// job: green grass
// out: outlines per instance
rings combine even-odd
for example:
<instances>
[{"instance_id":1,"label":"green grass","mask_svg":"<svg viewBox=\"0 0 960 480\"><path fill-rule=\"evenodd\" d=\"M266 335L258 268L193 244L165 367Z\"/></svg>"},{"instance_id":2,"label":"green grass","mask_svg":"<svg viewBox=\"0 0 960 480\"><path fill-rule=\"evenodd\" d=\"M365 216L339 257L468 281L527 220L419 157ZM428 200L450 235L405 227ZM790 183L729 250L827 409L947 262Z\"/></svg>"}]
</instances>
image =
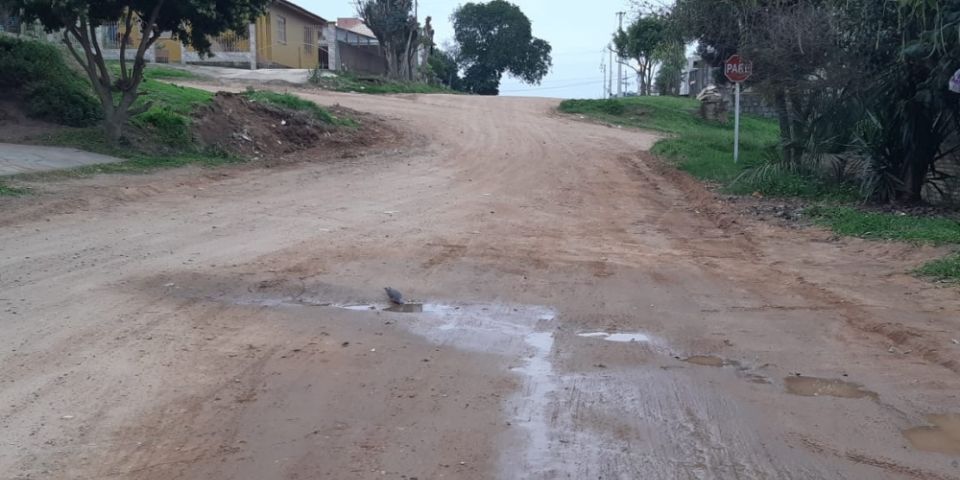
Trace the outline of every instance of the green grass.
<instances>
[{"instance_id":1,"label":"green grass","mask_svg":"<svg viewBox=\"0 0 960 480\"><path fill-rule=\"evenodd\" d=\"M918 268L915 273L921 276L928 277L934 280L954 282L960 282L960 252L941 259L932 261Z\"/></svg>"},{"instance_id":2,"label":"green grass","mask_svg":"<svg viewBox=\"0 0 960 480\"><path fill-rule=\"evenodd\" d=\"M193 73L173 68L149 64L144 71L144 78L140 86L140 94L133 106L137 107L150 103L151 106L149 110L132 118L129 123L148 131L160 141L167 144L189 145L193 143L190 127L192 113L200 106L211 103L213 96L211 92L171 84L157 79L179 79L184 80L200 78ZM115 79L120 77L120 61L109 61L107 65Z\"/></svg>"},{"instance_id":3,"label":"green grass","mask_svg":"<svg viewBox=\"0 0 960 480\"><path fill-rule=\"evenodd\" d=\"M27 192L26 190L10 186L0 180L0 196L20 196L26 194Z\"/></svg>"},{"instance_id":4,"label":"green grass","mask_svg":"<svg viewBox=\"0 0 960 480\"><path fill-rule=\"evenodd\" d=\"M182 115L190 115L199 107L212 102L213 94L207 91L188 87L179 86L155 80L144 80L140 87L140 94L135 105L141 105L147 102L153 102L152 109L164 109Z\"/></svg>"},{"instance_id":5,"label":"green grass","mask_svg":"<svg viewBox=\"0 0 960 480\"><path fill-rule=\"evenodd\" d=\"M371 94L433 94L444 93L448 94L457 93L445 87L419 82L400 82L376 76L358 76L342 73L335 76L321 76L315 73L310 79L311 83L325 89L343 92L351 92Z\"/></svg>"},{"instance_id":6,"label":"green grass","mask_svg":"<svg viewBox=\"0 0 960 480\"><path fill-rule=\"evenodd\" d=\"M808 208L807 213L816 223L826 226L841 235L939 245L960 243L960 223L951 219L910 216L864 211L850 205L859 197L855 190L838 186L781 169L775 161L780 129L775 121L744 115L741 125L741 163L735 164L732 157L733 135L732 121L723 124L701 120L695 113L699 105L696 100L673 97L633 97L608 100L568 100L561 103L559 110L620 126L641 128L666 133L667 137L656 143L652 151L673 162L681 169L700 179L720 184L726 192L744 195L756 193L776 197L798 197L816 200L824 205ZM926 264L917 271L921 275L942 279L960 279L960 254Z\"/></svg>"},{"instance_id":7,"label":"green grass","mask_svg":"<svg viewBox=\"0 0 960 480\"><path fill-rule=\"evenodd\" d=\"M159 79L166 79L170 80L174 79L187 80L191 80L202 79L203 77L194 73L185 70L154 64L147 64L144 73L144 79L150 80ZM118 60L112 60L106 62L109 70L114 79L119 78L120 74L120 64ZM128 68L132 68L132 62L128 64Z\"/></svg>"},{"instance_id":8,"label":"green grass","mask_svg":"<svg viewBox=\"0 0 960 480\"><path fill-rule=\"evenodd\" d=\"M314 103L291 94L262 90L247 90L244 94L250 101L265 103L292 110L303 111L311 114L319 121L333 125L354 127L358 125L354 120L338 117L334 115L328 110Z\"/></svg>"},{"instance_id":9,"label":"green grass","mask_svg":"<svg viewBox=\"0 0 960 480\"><path fill-rule=\"evenodd\" d=\"M960 222L946 218L936 217L924 217L886 213L867 212L848 206L817 206L807 209L807 214L813 218L816 223L826 226L841 235L872 239L904 241L937 245L960 243Z\"/></svg>"},{"instance_id":10,"label":"green grass","mask_svg":"<svg viewBox=\"0 0 960 480\"><path fill-rule=\"evenodd\" d=\"M98 101L92 94L90 86L85 77L77 73L70 67L57 47L50 43L21 39L0 35L0 91L5 95L10 95L22 102L26 114L31 117L55 123L77 127L95 125L102 117L102 112Z\"/></svg>"},{"instance_id":11,"label":"green grass","mask_svg":"<svg viewBox=\"0 0 960 480\"><path fill-rule=\"evenodd\" d=\"M135 106L150 104L149 110L132 118L129 122L148 132L158 140L166 144L190 145L194 143L190 129L191 121L191 115L199 108L212 102L213 94L203 90L179 86L155 80L144 80L140 88L140 95L136 101Z\"/></svg>"},{"instance_id":12,"label":"green grass","mask_svg":"<svg viewBox=\"0 0 960 480\"><path fill-rule=\"evenodd\" d=\"M742 116L741 134L740 163L733 163L733 121L724 124L702 120L695 113L700 103L694 99L676 97L631 97L621 99L599 100L567 100L561 103L559 109L563 112L581 115L611 124L657 131L671 135L654 145L653 152L674 162L682 169L700 179L723 184L737 193L751 193L755 191L770 195L776 195L783 191L795 191L803 181L799 178L790 178L764 185L758 185L734 181L747 167L764 164L771 149L779 141L779 131L776 122L752 116Z\"/></svg>"},{"instance_id":13,"label":"green grass","mask_svg":"<svg viewBox=\"0 0 960 480\"><path fill-rule=\"evenodd\" d=\"M169 79L192 80L200 79L204 77L185 70L155 65L150 65L145 69L144 76L145 79Z\"/></svg>"}]
</instances>

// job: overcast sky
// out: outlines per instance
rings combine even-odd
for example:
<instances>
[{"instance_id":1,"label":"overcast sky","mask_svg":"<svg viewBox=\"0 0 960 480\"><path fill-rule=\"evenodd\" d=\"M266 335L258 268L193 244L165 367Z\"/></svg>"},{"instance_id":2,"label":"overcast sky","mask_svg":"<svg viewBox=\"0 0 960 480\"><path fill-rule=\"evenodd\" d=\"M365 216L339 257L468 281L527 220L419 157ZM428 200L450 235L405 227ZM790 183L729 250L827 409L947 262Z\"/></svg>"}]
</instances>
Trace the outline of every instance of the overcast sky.
<instances>
[{"instance_id":1,"label":"overcast sky","mask_svg":"<svg viewBox=\"0 0 960 480\"><path fill-rule=\"evenodd\" d=\"M511 0L531 19L534 35L549 42L553 48L553 69L540 85L526 85L505 76L501 84L501 94L569 98L599 98L602 94L603 75L600 70L603 49L610 39L617 26L616 11L629 11L626 0L592 0L588 2L569 0ZM436 41L440 46L447 40L453 41L453 32L449 18L452 13L465 0L419 0L420 19L432 15ZM291 0L307 9L329 20L334 20L338 17L355 16L354 0Z\"/></svg>"}]
</instances>

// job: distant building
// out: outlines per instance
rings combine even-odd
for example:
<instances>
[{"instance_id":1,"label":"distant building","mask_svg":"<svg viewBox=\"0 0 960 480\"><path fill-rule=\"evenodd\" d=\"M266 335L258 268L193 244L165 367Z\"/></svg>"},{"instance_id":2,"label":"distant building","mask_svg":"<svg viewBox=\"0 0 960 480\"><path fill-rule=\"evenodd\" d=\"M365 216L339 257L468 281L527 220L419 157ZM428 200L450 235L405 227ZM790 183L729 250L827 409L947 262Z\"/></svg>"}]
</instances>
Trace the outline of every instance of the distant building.
<instances>
[{"instance_id":1,"label":"distant building","mask_svg":"<svg viewBox=\"0 0 960 480\"><path fill-rule=\"evenodd\" d=\"M714 84L714 80L717 68L710 66L704 59L698 57L688 57L686 66L681 75L680 95L695 97L701 93L707 87Z\"/></svg>"},{"instance_id":2,"label":"distant building","mask_svg":"<svg viewBox=\"0 0 960 480\"><path fill-rule=\"evenodd\" d=\"M387 70L386 62L378 40L372 30L359 18L339 18L335 23L329 23L324 31L324 53L321 57L319 68L327 70L352 72L364 74L383 75Z\"/></svg>"}]
</instances>

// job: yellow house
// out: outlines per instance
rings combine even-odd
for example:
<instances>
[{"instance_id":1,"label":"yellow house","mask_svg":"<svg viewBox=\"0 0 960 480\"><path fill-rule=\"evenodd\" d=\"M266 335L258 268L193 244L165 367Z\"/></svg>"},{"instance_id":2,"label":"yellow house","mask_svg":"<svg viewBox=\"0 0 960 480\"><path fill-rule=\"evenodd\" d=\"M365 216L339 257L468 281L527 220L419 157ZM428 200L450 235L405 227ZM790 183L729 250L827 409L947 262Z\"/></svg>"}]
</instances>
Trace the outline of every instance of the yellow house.
<instances>
[{"instance_id":1,"label":"yellow house","mask_svg":"<svg viewBox=\"0 0 960 480\"><path fill-rule=\"evenodd\" d=\"M267 11L243 32L227 32L212 39L211 55L201 57L194 49L184 46L172 38L161 38L146 55L146 60L162 63L183 63L241 67L246 68L316 68L320 63L321 55L326 59L326 49L322 48L324 31L330 27L325 19L287 0L275 0L267 7ZM122 27L116 23L99 28L100 41L108 58L118 58ZM134 32L130 41L137 42L138 32Z\"/></svg>"},{"instance_id":2,"label":"yellow house","mask_svg":"<svg viewBox=\"0 0 960 480\"><path fill-rule=\"evenodd\" d=\"M255 25L257 44L256 52L258 65L265 67L317 68L319 61L323 33L328 22L323 18L289 1L277 0L270 5L266 14L258 19Z\"/></svg>"}]
</instances>

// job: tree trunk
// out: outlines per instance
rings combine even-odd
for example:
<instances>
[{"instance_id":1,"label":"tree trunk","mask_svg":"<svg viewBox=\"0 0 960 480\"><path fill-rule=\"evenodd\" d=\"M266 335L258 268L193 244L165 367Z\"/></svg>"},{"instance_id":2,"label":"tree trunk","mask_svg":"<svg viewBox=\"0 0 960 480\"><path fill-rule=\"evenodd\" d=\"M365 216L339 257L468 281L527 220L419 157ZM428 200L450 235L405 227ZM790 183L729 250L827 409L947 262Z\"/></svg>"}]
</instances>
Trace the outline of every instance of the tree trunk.
<instances>
[{"instance_id":1,"label":"tree trunk","mask_svg":"<svg viewBox=\"0 0 960 480\"><path fill-rule=\"evenodd\" d=\"M783 89L777 89L774 97L779 125L781 140L781 149L786 161L791 165L794 159L792 157L793 152L791 146L792 139L790 135L791 129L790 113L788 107L786 94Z\"/></svg>"},{"instance_id":2,"label":"tree trunk","mask_svg":"<svg viewBox=\"0 0 960 480\"><path fill-rule=\"evenodd\" d=\"M106 116L105 114L103 125L104 130L109 140L115 144L119 142L122 137L123 132L123 128L126 122L126 118L119 118L121 115L116 115Z\"/></svg>"}]
</instances>

